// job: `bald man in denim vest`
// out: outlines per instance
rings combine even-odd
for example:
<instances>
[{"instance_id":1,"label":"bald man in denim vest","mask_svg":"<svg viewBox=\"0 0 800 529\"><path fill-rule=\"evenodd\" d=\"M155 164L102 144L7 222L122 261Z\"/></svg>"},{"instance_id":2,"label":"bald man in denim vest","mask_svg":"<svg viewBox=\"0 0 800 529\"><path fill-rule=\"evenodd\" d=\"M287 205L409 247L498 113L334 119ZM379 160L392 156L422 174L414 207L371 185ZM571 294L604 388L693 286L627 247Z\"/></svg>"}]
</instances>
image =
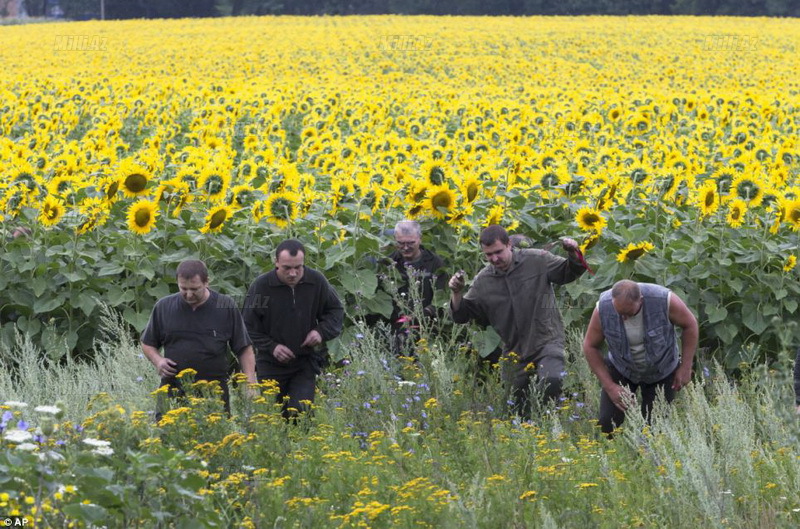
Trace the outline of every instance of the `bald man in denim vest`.
<instances>
[{"instance_id":1,"label":"bald man in denim vest","mask_svg":"<svg viewBox=\"0 0 800 529\"><path fill-rule=\"evenodd\" d=\"M624 421L626 409L635 403L636 389L641 389L641 410L648 422L657 390L663 390L666 401L671 403L676 393L690 381L693 361L698 341L698 326L696 318L681 299L668 289L659 285L622 280L616 283L611 290L602 293L590 321L583 343L583 352L591 369L599 380L602 387L599 422L604 433L609 434ZM681 350L679 355L675 326L682 329ZM608 356L604 359L600 348L605 340L608 347Z\"/></svg>"}]
</instances>

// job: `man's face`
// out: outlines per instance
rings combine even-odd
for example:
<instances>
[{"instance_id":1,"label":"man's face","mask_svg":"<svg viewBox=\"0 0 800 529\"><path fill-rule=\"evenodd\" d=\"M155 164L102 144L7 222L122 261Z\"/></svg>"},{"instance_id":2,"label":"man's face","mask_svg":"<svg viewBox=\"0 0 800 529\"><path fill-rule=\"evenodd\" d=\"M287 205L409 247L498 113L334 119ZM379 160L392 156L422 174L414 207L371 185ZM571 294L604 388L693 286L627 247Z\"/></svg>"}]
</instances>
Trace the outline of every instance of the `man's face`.
<instances>
[{"instance_id":1,"label":"man's face","mask_svg":"<svg viewBox=\"0 0 800 529\"><path fill-rule=\"evenodd\" d=\"M192 307L194 308L205 302L209 295L208 288L208 281L202 281L199 275L196 275L190 279L179 276L177 279L178 283L179 291L183 300Z\"/></svg>"},{"instance_id":2,"label":"man's face","mask_svg":"<svg viewBox=\"0 0 800 529\"><path fill-rule=\"evenodd\" d=\"M276 263L276 269L279 280L283 283L292 287L296 286L300 281L304 274L304 252L298 251L296 255L292 256L288 250L284 250L278 255Z\"/></svg>"},{"instance_id":3,"label":"man's face","mask_svg":"<svg viewBox=\"0 0 800 529\"><path fill-rule=\"evenodd\" d=\"M638 314L641 309L643 302L641 296L638 300L633 300L623 297L619 299L613 298L612 300L612 304L617 313L621 316L624 321Z\"/></svg>"},{"instance_id":4,"label":"man's face","mask_svg":"<svg viewBox=\"0 0 800 529\"><path fill-rule=\"evenodd\" d=\"M497 270L504 271L508 269L513 259L512 248L511 243L504 244L497 239L495 242L488 246L481 245L482 252L489 263L491 263Z\"/></svg>"},{"instance_id":5,"label":"man's face","mask_svg":"<svg viewBox=\"0 0 800 529\"><path fill-rule=\"evenodd\" d=\"M413 234L403 234L395 233L395 243L397 248L405 261L414 261L421 255L420 244L420 237Z\"/></svg>"}]
</instances>

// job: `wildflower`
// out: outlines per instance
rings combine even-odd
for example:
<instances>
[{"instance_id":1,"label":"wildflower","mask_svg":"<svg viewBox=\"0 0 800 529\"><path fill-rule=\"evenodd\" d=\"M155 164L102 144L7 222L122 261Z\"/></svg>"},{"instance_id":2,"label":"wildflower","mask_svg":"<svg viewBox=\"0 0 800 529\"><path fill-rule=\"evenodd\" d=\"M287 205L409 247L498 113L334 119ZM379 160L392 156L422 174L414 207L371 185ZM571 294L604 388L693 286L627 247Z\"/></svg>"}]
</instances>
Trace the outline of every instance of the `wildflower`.
<instances>
[{"instance_id":1,"label":"wildflower","mask_svg":"<svg viewBox=\"0 0 800 529\"><path fill-rule=\"evenodd\" d=\"M788 256L785 262L783 267L783 271L788 272L794 269L797 263L797 258L795 255L792 255Z\"/></svg>"},{"instance_id":2,"label":"wildflower","mask_svg":"<svg viewBox=\"0 0 800 529\"><path fill-rule=\"evenodd\" d=\"M4 439L10 442L15 443L23 443L29 441L33 439L33 434L23 429L16 429L7 431L4 435Z\"/></svg>"},{"instance_id":3,"label":"wildflower","mask_svg":"<svg viewBox=\"0 0 800 529\"><path fill-rule=\"evenodd\" d=\"M48 406L44 405L42 406L38 406L33 410L36 412L43 413L56 416L63 410L55 406Z\"/></svg>"},{"instance_id":4,"label":"wildflower","mask_svg":"<svg viewBox=\"0 0 800 529\"><path fill-rule=\"evenodd\" d=\"M98 448L103 447L109 447L111 443L109 441L92 438L85 438L82 442L90 446Z\"/></svg>"},{"instance_id":5,"label":"wildflower","mask_svg":"<svg viewBox=\"0 0 800 529\"><path fill-rule=\"evenodd\" d=\"M9 407L14 408L25 408L29 405L27 403L19 401L6 401L3 405Z\"/></svg>"}]
</instances>

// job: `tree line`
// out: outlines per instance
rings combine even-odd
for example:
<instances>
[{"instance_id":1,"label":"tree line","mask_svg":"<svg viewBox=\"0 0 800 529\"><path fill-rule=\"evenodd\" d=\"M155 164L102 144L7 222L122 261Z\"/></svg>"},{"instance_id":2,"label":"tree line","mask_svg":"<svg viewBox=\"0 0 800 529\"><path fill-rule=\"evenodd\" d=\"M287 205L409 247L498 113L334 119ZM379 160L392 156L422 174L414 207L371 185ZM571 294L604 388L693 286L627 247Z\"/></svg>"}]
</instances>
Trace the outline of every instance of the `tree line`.
<instances>
[{"instance_id":1,"label":"tree line","mask_svg":"<svg viewBox=\"0 0 800 529\"><path fill-rule=\"evenodd\" d=\"M190 2L183 0L57 0L25 0L26 11L32 16L49 15L57 2L67 19L99 19L103 2L105 17L109 19L207 17L255 15L364 15L387 14L416 15L490 15L494 16L555 15L680 15L800 17L800 0L194 0Z\"/></svg>"}]
</instances>

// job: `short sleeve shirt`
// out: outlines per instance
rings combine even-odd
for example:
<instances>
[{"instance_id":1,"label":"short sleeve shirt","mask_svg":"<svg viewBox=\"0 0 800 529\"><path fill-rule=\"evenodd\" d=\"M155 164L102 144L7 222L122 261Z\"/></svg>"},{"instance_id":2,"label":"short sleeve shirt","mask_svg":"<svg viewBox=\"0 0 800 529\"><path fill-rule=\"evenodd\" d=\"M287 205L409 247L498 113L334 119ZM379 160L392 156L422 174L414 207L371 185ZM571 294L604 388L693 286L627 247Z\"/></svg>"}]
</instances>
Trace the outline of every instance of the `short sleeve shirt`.
<instances>
[{"instance_id":1,"label":"short sleeve shirt","mask_svg":"<svg viewBox=\"0 0 800 529\"><path fill-rule=\"evenodd\" d=\"M178 293L162 298L156 303L147 326L141 336L141 343L157 348L163 348L165 357L176 362L178 372L184 369L191 368L197 371L196 380L224 378L228 376L231 356L229 350L239 355L251 342L240 313L232 298L210 290L209 299L195 310Z\"/></svg>"}]
</instances>

